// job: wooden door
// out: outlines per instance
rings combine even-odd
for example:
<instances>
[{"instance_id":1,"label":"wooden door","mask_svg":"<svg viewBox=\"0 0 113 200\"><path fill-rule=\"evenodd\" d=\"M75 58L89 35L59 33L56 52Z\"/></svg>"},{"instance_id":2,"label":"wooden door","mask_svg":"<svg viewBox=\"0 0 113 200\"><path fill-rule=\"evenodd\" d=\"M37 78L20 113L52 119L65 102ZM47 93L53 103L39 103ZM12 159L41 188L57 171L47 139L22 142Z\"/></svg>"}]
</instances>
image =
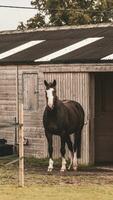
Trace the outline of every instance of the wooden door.
<instances>
[{"instance_id":1,"label":"wooden door","mask_svg":"<svg viewBox=\"0 0 113 200\"><path fill-rule=\"evenodd\" d=\"M24 73L23 76L23 96L24 112L24 126L26 133L25 133L27 136L30 135L31 129L32 131L32 135L38 125L38 100L39 96L38 89L38 74L36 73Z\"/></svg>"},{"instance_id":2,"label":"wooden door","mask_svg":"<svg viewBox=\"0 0 113 200\"><path fill-rule=\"evenodd\" d=\"M99 73L96 75L95 82L95 161L98 162L113 162L113 74L112 72L110 73Z\"/></svg>"},{"instance_id":3,"label":"wooden door","mask_svg":"<svg viewBox=\"0 0 113 200\"><path fill-rule=\"evenodd\" d=\"M38 105L38 74L34 73L27 73L23 74L23 98L24 106L24 110L31 111L37 111Z\"/></svg>"}]
</instances>

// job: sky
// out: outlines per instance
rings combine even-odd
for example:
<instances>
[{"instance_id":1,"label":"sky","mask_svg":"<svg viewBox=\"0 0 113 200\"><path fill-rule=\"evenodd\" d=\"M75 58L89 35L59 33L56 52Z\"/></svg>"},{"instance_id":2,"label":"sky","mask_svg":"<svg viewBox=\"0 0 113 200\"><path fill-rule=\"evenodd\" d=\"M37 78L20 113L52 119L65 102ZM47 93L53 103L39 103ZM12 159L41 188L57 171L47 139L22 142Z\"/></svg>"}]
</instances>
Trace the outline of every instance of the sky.
<instances>
[{"instance_id":1,"label":"sky","mask_svg":"<svg viewBox=\"0 0 113 200\"><path fill-rule=\"evenodd\" d=\"M2 8L0 6L0 31L9 30L16 30L17 27L21 21L26 22L29 18L34 16L35 15L37 11L35 10L20 9ZM0 0L0 5L13 6L22 6L26 7L25 6L29 7L31 6L30 2L32 1L30 0Z\"/></svg>"}]
</instances>

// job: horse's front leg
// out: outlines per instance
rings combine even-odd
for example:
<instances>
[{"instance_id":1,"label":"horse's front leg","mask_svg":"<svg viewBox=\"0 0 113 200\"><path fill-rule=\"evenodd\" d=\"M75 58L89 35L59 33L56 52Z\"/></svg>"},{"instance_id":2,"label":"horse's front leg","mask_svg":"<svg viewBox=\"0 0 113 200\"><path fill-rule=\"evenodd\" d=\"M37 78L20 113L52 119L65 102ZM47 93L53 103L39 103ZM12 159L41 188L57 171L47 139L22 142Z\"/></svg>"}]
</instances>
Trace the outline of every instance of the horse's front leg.
<instances>
[{"instance_id":1,"label":"horse's front leg","mask_svg":"<svg viewBox=\"0 0 113 200\"><path fill-rule=\"evenodd\" d=\"M63 136L61 136L61 149L60 150L62 158L62 163L61 170L59 171L64 172L66 169L66 165L65 152L66 154L65 147L65 137Z\"/></svg>"},{"instance_id":2,"label":"horse's front leg","mask_svg":"<svg viewBox=\"0 0 113 200\"><path fill-rule=\"evenodd\" d=\"M53 162L54 164L52 157L53 151L52 138L52 134L46 132L46 136L48 144L48 147L49 159L48 171L51 172L53 169Z\"/></svg>"}]
</instances>

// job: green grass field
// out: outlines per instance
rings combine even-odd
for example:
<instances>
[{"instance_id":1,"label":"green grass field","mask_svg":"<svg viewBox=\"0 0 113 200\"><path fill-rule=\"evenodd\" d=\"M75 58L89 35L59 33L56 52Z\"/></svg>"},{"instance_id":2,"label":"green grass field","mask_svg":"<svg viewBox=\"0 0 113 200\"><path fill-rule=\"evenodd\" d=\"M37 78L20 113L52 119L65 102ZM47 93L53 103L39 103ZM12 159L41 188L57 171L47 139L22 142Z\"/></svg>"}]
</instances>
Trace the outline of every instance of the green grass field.
<instances>
[{"instance_id":1,"label":"green grass field","mask_svg":"<svg viewBox=\"0 0 113 200\"><path fill-rule=\"evenodd\" d=\"M21 199L28 200L51 200L76 200L74 199L81 200L94 200L92 199L101 200L112 200L113 198L113 187L111 186L105 186L89 185L85 186L69 185L65 185L61 186L57 185L53 186L49 185L37 185L29 186L22 188L18 188L14 186L8 185L4 186L0 186L0 199L3 200L23 200Z\"/></svg>"},{"instance_id":2,"label":"green grass field","mask_svg":"<svg viewBox=\"0 0 113 200\"><path fill-rule=\"evenodd\" d=\"M6 166L6 163L12 160L12 158L5 159L0 159L0 200L32 200L30 199L37 200L87 200L94 200L92 199L101 200L109 200L113 199L113 168L104 168L100 167L100 168L94 166L90 167L80 166L78 172L70 171L63 173L59 172L60 166L60 162L56 160L55 169L52 173L47 173L47 160L31 159L25 159L25 187L23 188L18 187L18 163Z\"/></svg>"}]
</instances>

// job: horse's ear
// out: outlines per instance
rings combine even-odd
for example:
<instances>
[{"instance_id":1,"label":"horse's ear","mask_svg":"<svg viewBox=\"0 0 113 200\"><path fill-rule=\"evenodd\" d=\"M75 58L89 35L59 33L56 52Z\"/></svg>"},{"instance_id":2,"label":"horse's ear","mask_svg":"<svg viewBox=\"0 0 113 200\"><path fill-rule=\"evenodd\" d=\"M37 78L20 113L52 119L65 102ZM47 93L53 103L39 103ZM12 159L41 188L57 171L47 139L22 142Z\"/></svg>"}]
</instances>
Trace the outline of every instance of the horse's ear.
<instances>
[{"instance_id":1,"label":"horse's ear","mask_svg":"<svg viewBox=\"0 0 113 200\"><path fill-rule=\"evenodd\" d=\"M56 80L54 80L53 83L53 87L57 86L56 85Z\"/></svg>"},{"instance_id":2,"label":"horse's ear","mask_svg":"<svg viewBox=\"0 0 113 200\"><path fill-rule=\"evenodd\" d=\"M44 83L47 88L48 86L48 84L46 80L44 80Z\"/></svg>"}]
</instances>

